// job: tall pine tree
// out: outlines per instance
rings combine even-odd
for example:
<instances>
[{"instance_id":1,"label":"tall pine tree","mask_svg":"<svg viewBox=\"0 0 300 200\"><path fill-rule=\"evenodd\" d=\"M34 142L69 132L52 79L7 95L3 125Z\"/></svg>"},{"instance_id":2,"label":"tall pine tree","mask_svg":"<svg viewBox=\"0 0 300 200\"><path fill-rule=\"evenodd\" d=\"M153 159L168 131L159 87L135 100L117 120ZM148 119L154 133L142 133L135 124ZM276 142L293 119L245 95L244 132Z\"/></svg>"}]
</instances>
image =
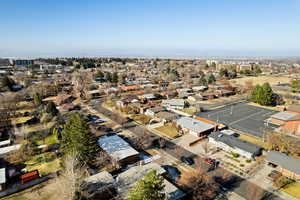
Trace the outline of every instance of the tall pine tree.
<instances>
[{"instance_id":1,"label":"tall pine tree","mask_svg":"<svg viewBox=\"0 0 300 200\"><path fill-rule=\"evenodd\" d=\"M127 200L165 200L166 198L164 191L163 177L159 176L155 170L153 170L148 173L145 177L137 182L134 187L129 190L128 196Z\"/></svg>"},{"instance_id":2,"label":"tall pine tree","mask_svg":"<svg viewBox=\"0 0 300 200\"><path fill-rule=\"evenodd\" d=\"M78 113L73 113L67 120L62 132L62 142L61 140L62 148L63 152L67 153L74 152L78 152L79 160L84 163L86 163L90 165L92 165L97 153L99 149L97 142L97 140L91 132L91 131L87 123L83 117Z\"/></svg>"}]
</instances>

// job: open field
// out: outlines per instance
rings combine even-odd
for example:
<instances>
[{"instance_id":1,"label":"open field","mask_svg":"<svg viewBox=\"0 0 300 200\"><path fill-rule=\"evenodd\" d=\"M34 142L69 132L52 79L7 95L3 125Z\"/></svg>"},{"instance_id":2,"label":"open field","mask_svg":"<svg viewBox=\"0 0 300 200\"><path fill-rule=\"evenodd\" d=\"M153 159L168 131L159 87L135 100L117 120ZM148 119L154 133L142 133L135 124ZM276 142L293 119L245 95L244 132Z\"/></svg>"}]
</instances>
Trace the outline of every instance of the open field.
<instances>
[{"instance_id":1,"label":"open field","mask_svg":"<svg viewBox=\"0 0 300 200\"><path fill-rule=\"evenodd\" d=\"M156 128L156 130L163 134L165 136L169 138L173 138L171 139L178 137L179 135L179 133L177 129L175 129L177 128L171 125L173 124L169 124Z\"/></svg>"},{"instance_id":2,"label":"open field","mask_svg":"<svg viewBox=\"0 0 300 200\"><path fill-rule=\"evenodd\" d=\"M291 195L292 196L297 197L295 198L300 199L300 184L298 183L292 183L288 185L282 189L282 191L287 193Z\"/></svg>"},{"instance_id":3,"label":"open field","mask_svg":"<svg viewBox=\"0 0 300 200\"><path fill-rule=\"evenodd\" d=\"M291 78L283 76L260 76L254 77L254 76L252 77L246 77L234 79L231 79L230 82L234 85L244 85L246 81L252 81L253 85L259 84L263 84L263 83L267 82L271 85L274 85L279 83L277 82L284 83L289 83L291 80Z\"/></svg>"}]
</instances>

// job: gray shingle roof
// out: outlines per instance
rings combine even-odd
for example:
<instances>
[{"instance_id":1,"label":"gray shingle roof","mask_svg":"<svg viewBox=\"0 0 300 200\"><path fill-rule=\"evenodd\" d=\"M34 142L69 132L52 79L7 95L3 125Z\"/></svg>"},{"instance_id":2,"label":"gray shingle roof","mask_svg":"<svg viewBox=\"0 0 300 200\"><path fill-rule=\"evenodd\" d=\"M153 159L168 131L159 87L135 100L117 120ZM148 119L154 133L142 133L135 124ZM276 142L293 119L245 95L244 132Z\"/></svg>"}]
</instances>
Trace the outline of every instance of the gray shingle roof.
<instances>
[{"instance_id":1,"label":"gray shingle roof","mask_svg":"<svg viewBox=\"0 0 300 200\"><path fill-rule=\"evenodd\" d=\"M181 118L177 120L177 122L182 128L186 128L191 130L197 133L199 133L207 131L213 128L214 128L214 126L210 124L204 122L190 117L181 117Z\"/></svg>"},{"instance_id":2,"label":"gray shingle roof","mask_svg":"<svg viewBox=\"0 0 300 200\"><path fill-rule=\"evenodd\" d=\"M6 183L6 173L5 168L1 168L0 171L0 184Z\"/></svg>"},{"instance_id":3,"label":"gray shingle roof","mask_svg":"<svg viewBox=\"0 0 300 200\"><path fill-rule=\"evenodd\" d=\"M209 135L209 137L210 137L217 141L224 143L229 146L233 148L238 148L250 153L254 154L255 153L261 149L260 147L256 145L240 139L236 137L224 134L223 134L220 132L214 132Z\"/></svg>"},{"instance_id":4,"label":"gray shingle roof","mask_svg":"<svg viewBox=\"0 0 300 200\"><path fill-rule=\"evenodd\" d=\"M296 173L294 174L300 175L300 160L295 159L288 156L283 153L275 151L270 151L267 153L266 160L267 160L275 164L280 166L280 167L290 171L291 172Z\"/></svg>"}]
</instances>

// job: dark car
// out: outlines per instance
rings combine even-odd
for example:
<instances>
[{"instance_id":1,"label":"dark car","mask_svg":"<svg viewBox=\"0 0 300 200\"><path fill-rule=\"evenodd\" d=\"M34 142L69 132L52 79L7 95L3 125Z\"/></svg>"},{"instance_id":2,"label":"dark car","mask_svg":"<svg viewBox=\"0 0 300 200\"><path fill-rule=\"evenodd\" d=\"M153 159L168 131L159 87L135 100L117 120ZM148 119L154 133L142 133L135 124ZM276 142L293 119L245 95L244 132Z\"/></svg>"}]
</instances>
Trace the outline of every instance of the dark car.
<instances>
[{"instance_id":1,"label":"dark car","mask_svg":"<svg viewBox=\"0 0 300 200\"><path fill-rule=\"evenodd\" d=\"M120 129L115 129L117 130L112 130L106 131L106 133L111 134L116 134L122 132L122 130Z\"/></svg>"},{"instance_id":2,"label":"dark car","mask_svg":"<svg viewBox=\"0 0 300 200\"><path fill-rule=\"evenodd\" d=\"M188 165L193 165L194 164L194 160L192 158L184 156L182 156L181 159L182 162Z\"/></svg>"},{"instance_id":3,"label":"dark car","mask_svg":"<svg viewBox=\"0 0 300 200\"><path fill-rule=\"evenodd\" d=\"M174 181L175 181L180 177L181 173L177 168L169 165L166 165L162 166L170 176L170 178Z\"/></svg>"},{"instance_id":4,"label":"dark car","mask_svg":"<svg viewBox=\"0 0 300 200\"><path fill-rule=\"evenodd\" d=\"M81 110L81 107L78 105L75 106L69 109L69 111L80 110Z\"/></svg>"}]
</instances>

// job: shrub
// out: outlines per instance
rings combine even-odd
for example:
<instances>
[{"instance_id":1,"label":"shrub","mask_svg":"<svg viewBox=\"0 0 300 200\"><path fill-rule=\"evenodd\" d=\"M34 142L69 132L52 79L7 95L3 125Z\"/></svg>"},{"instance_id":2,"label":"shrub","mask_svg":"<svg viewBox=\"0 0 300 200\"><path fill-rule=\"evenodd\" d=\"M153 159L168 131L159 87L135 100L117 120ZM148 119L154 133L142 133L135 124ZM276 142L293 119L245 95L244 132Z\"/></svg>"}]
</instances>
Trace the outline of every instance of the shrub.
<instances>
[{"instance_id":1,"label":"shrub","mask_svg":"<svg viewBox=\"0 0 300 200\"><path fill-rule=\"evenodd\" d=\"M244 164L240 164L240 167L244 167L245 165Z\"/></svg>"},{"instance_id":2,"label":"shrub","mask_svg":"<svg viewBox=\"0 0 300 200\"><path fill-rule=\"evenodd\" d=\"M251 163L253 161L251 159L247 159L246 162L247 163Z\"/></svg>"},{"instance_id":3,"label":"shrub","mask_svg":"<svg viewBox=\"0 0 300 200\"><path fill-rule=\"evenodd\" d=\"M239 158L237 157L241 156L237 153L232 152L232 156L235 158Z\"/></svg>"}]
</instances>

